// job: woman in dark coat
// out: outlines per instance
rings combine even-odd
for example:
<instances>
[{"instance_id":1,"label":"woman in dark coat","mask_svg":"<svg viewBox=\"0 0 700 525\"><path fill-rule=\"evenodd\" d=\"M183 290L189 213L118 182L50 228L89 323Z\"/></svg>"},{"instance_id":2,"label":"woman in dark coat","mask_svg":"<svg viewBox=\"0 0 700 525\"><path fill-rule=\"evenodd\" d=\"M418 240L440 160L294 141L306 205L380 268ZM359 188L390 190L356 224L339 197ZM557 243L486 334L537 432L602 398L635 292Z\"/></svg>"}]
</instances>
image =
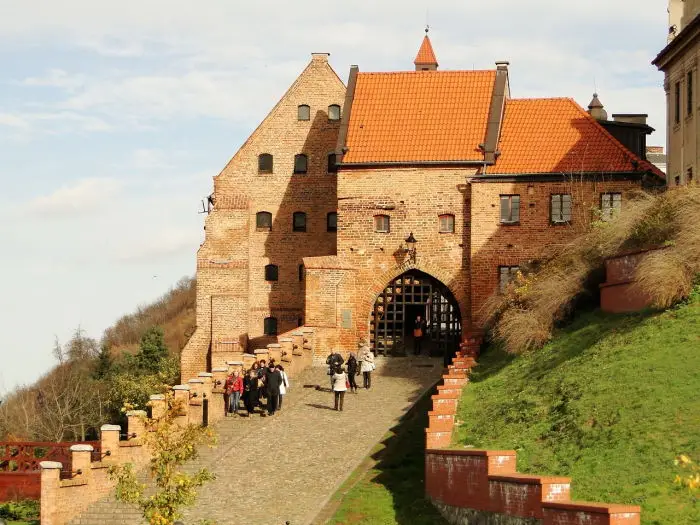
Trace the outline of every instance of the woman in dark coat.
<instances>
[{"instance_id":1,"label":"woman in dark coat","mask_svg":"<svg viewBox=\"0 0 700 525\"><path fill-rule=\"evenodd\" d=\"M253 414L259 402L258 376L256 370L251 369L244 379L244 403L249 416Z\"/></svg>"},{"instance_id":2,"label":"woman in dark coat","mask_svg":"<svg viewBox=\"0 0 700 525\"><path fill-rule=\"evenodd\" d=\"M356 357L354 353L351 352L346 364L347 366L347 374L351 392L356 394L358 388L356 382L356 375L359 375L358 363Z\"/></svg>"}]
</instances>

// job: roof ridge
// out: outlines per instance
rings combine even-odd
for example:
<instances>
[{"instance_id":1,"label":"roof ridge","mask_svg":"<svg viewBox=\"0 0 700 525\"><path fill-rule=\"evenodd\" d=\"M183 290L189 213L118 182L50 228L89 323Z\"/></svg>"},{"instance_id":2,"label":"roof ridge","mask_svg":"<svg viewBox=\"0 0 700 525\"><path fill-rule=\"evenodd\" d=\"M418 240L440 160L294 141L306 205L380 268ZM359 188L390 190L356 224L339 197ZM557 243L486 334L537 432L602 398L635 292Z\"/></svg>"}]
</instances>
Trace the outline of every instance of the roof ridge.
<instances>
[{"instance_id":1,"label":"roof ridge","mask_svg":"<svg viewBox=\"0 0 700 525\"><path fill-rule=\"evenodd\" d=\"M491 73L495 74L497 70L495 69L481 69L477 70L443 70L421 71L405 70L407 71L361 71L357 73L360 75L391 75L410 74L412 75L429 74L433 75L455 73Z\"/></svg>"}]
</instances>

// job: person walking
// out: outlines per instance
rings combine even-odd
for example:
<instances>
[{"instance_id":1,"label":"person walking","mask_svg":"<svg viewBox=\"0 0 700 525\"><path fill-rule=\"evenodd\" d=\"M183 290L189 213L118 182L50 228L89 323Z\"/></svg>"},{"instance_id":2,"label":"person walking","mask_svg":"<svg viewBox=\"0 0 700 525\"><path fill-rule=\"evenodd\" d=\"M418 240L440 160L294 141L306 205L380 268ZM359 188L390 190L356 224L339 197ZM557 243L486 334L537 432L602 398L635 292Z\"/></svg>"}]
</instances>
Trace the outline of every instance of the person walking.
<instances>
[{"instance_id":1,"label":"person walking","mask_svg":"<svg viewBox=\"0 0 700 525\"><path fill-rule=\"evenodd\" d=\"M258 387L258 380L257 369L251 367L244 381L244 402L248 415L248 416L253 415L258 404L259 400L258 396L259 392Z\"/></svg>"},{"instance_id":2,"label":"person walking","mask_svg":"<svg viewBox=\"0 0 700 525\"><path fill-rule=\"evenodd\" d=\"M356 381L356 375L359 375L359 367L358 362L356 358L355 353L351 352L347 361L347 370L348 380L350 387L350 392L357 394L358 387Z\"/></svg>"},{"instance_id":3,"label":"person walking","mask_svg":"<svg viewBox=\"0 0 700 525\"><path fill-rule=\"evenodd\" d=\"M281 372L273 365L267 368L265 375L265 384L267 399L267 410L268 416L272 416L276 413L279 401L280 391L282 380Z\"/></svg>"},{"instance_id":4,"label":"person walking","mask_svg":"<svg viewBox=\"0 0 700 525\"><path fill-rule=\"evenodd\" d=\"M282 380L280 386L279 401L278 405L277 410L281 410L283 403L283 399L286 394L287 390L290 386L288 377L282 365L277 365L277 369L279 370Z\"/></svg>"},{"instance_id":5,"label":"person walking","mask_svg":"<svg viewBox=\"0 0 700 525\"><path fill-rule=\"evenodd\" d=\"M227 416L230 414L238 414L239 403L244 389L243 381L240 376L240 372L236 369L227 379L225 387L225 390L228 396L229 403Z\"/></svg>"},{"instance_id":6,"label":"person walking","mask_svg":"<svg viewBox=\"0 0 700 525\"><path fill-rule=\"evenodd\" d=\"M414 340L414 355L420 355L422 350L422 344L427 328L427 324L425 320L418 314L414 322L414 328L413 332Z\"/></svg>"},{"instance_id":7,"label":"person walking","mask_svg":"<svg viewBox=\"0 0 700 525\"><path fill-rule=\"evenodd\" d=\"M342 365L344 361L342 356L338 353L331 350L326 360L326 364L327 364L329 368L328 373L330 381L331 390L333 390L333 375L337 367Z\"/></svg>"},{"instance_id":8,"label":"person walking","mask_svg":"<svg viewBox=\"0 0 700 525\"><path fill-rule=\"evenodd\" d=\"M365 389L371 389L371 373L376 368L374 358L374 356L366 342L363 339L360 343L361 350L360 353L360 369L363 375L363 384Z\"/></svg>"},{"instance_id":9,"label":"person walking","mask_svg":"<svg viewBox=\"0 0 700 525\"><path fill-rule=\"evenodd\" d=\"M344 397L348 387L348 379L346 374L341 366L338 366L335 370L332 378L335 408L336 411L343 411Z\"/></svg>"}]
</instances>

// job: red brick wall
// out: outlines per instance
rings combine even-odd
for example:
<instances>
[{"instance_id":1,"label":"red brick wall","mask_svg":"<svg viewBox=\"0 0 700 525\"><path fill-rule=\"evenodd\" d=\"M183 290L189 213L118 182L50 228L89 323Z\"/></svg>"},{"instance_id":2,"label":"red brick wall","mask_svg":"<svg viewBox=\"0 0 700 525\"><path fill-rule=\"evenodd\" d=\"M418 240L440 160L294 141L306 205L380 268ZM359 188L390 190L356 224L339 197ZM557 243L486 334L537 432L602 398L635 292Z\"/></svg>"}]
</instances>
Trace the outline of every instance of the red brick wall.
<instances>
[{"instance_id":1,"label":"red brick wall","mask_svg":"<svg viewBox=\"0 0 700 525\"><path fill-rule=\"evenodd\" d=\"M600 206L600 194L606 192L624 192L640 184L629 181L606 181L602 182L476 182L471 184L471 214L470 218L471 240L471 267L472 271L471 292L471 309L473 313L475 327L479 327L481 323L479 311L485 301L498 287L498 266L516 266L539 257L549 246L565 243L573 236L590 226L591 220L595 218L594 210ZM571 193L573 203L571 225L551 225L550 220L550 196L557 193ZM500 223L500 198L501 194L520 194L520 225L504 225ZM624 213L625 199L623 194L622 212Z\"/></svg>"},{"instance_id":2,"label":"red brick wall","mask_svg":"<svg viewBox=\"0 0 700 525\"><path fill-rule=\"evenodd\" d=\"M648 253L652 253L657 250L646 250L622 255L605 260L606 281L601 287L601 309L606 312L613 313L635 312L648 307L652 304L651 298L640 288L635 283L635 273L638 265Z\"/></svg>"}]
</instances>

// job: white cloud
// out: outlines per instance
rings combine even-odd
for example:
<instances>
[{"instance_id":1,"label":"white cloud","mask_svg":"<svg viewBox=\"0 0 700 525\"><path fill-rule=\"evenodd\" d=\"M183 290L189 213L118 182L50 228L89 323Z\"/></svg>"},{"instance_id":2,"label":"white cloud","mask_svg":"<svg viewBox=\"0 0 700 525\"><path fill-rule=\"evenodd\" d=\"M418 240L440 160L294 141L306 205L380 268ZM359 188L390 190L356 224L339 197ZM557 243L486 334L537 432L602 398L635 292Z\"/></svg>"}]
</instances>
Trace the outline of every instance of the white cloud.
<instances>
[{"instance_id":1,"label":"white cloud","mask_svg":"<svg viewBox=\"0 0 700 525\"><path fill-rule=\"evenodd\" d=\"M16 114L4 113L0 113L0 126L6 126L12 128L24 130L28 130L30 128L30 124L26 117L20 116Z\"/></svg>"},{"instance_id":2,"label":"white cloud","mask_svg":"<svg viewBox=\"0 0 700 525\"><path fill-rule=\"evenodd\" d=\"M61 88L69 90L72 90L83 85L85 81L84 75L72 75L61 69L49 69L44 76L31 77L25 78L21 83L22 85L27 86L52 87Z\"/></svg>"},{"instance_id":3,"label":"white cloud","mask_svg":"<svg viewBox=\"0 0 700 525\"><path fill-rule=\"evenodd\" d=\"M29 211L39 216L52 218L63 217L74 217L90 215L103 209L120 190L121 184L116 180L109 178L88 178L79 181L72 185L60 188L48 195L38 197L29 202Z\"/></svg>"},{"instance_id":4,"label":"white cloud","mask_svg":"<svg viewBox=\"0 0 700 525\"><path fill-rule=\"evenodd\" d=\"M185 253L195 253L198 246L200 235L195 229L166 229L164 230L153 230L147 233L138 233L136 237L130 237L121 241L121 245L115 250L114 255L119 262L130 263L139 263L163 259Z\"/></svg>"}]
</instances>

